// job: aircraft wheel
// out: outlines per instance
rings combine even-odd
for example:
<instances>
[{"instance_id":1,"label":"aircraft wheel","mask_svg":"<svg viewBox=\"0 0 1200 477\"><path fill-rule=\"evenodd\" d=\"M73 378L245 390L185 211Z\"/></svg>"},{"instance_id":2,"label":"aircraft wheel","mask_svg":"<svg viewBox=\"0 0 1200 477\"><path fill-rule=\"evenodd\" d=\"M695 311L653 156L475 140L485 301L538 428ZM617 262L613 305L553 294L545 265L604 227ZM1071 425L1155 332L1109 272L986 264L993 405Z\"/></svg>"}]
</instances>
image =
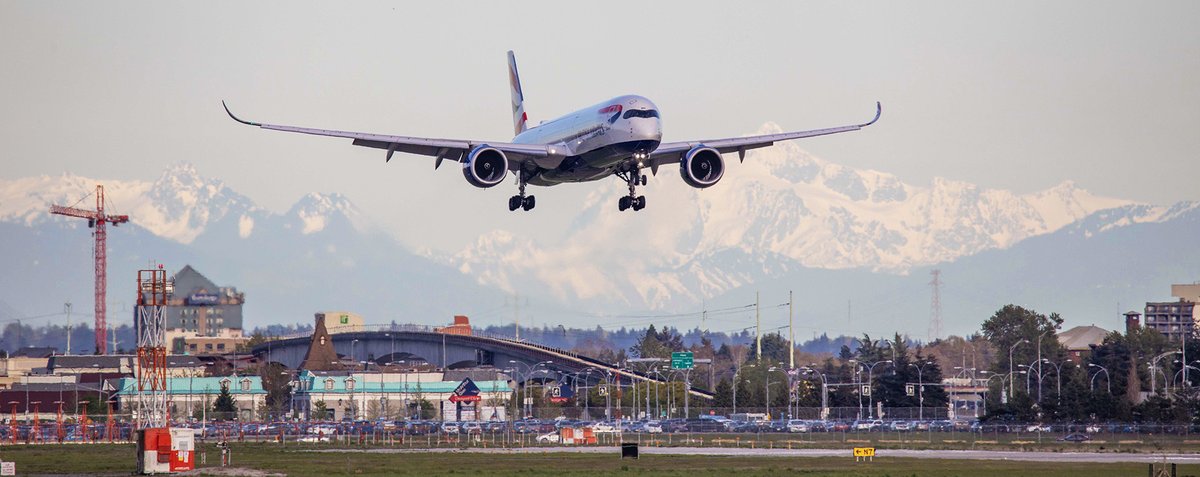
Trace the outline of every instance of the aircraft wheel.
<instances>
[{"instance_id":1,"label":"aircraft wheel","mask_svg":"<svg viewBox=\"0 0 1200 477\"><path fill-rule=\"evenodd\" d=\"M645 196L640 196L632 201L632 208L636 211L642 210L645 206L646 200Z\"/></svg>"},{"instance_id":2,"label":"aircraft wheel","mask_svg":"<svg viewBox=\"0 0 1200 477\"><path fill-rule=\"evenodd\" d=\"M619 210L624 211L630 208L632 202L631 197L626 196L619 199Z\"/></svg>"},{"instance_id":3,"label":"aircraft wheel","mask_svg":"<svg viewBox=\"0 0 1200 477\"><path fill-rule=\"evenodd\" d=\"M528 211L534 208L536 204L535 197L531 195L523 198L521 202L521 206L524 211Z\"/></svg>"},{"instance_id":4,"label":"aircraft wheel","mask_svg":"<svg viewBox=\"0 0 1200 477\"><path fill-rule=\"evenodd\" d=\"M522 206L522 199L519 195L510 197L508 206L510 211L514 211Z\"/></svg>"}]
</instances>

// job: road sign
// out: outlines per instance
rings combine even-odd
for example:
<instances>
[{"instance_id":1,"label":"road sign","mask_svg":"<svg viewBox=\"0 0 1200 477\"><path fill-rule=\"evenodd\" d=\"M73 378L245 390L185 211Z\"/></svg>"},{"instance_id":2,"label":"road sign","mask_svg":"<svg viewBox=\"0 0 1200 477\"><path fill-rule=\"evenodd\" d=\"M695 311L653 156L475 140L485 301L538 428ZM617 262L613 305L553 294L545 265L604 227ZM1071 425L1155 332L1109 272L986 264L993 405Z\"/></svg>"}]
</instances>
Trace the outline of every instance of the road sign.
<instances>
[{"instance_id":1,"label":"road sign","mask_svg":"<svg viewBox=\"0 0 1200 477\"><path fill-rule=\"evenodd\" d=\"M853 447L853 452L856 462L860 460L872 460L875 455L875 448L871 447Z\"/></svg>"},{"instance_id":2,"label":"road sign","mask_svg":"<svg viewBox=\"0 0 1200 477\"><path fill-rule=\"evenodd\" d=\"M596 389L598 390L598 395L601 396L608 396L609 392L607 386L600 386Z\"/></svg>"},{"instance_id":3,"label":"road sign","mask_svg":"<svg viewBox=\"0 0 1200 477\"><path fill-rule=\"evenodd\" d=\"M468 395L462 396L456 395L452 395L449 397L449 401L457 403L460 402L477 402L481 401L481 396L477 395Z\"/></svg>"},{"instance_id":4,"label":"road sign","mask_svg":"<svg viewBox=\"0 0 1200 477\"><path fill-rule=\"evenodd\" d=\"M15 466L15 462L0 462L0 475L7 476L16 476Z\"/></svg>"},{"instance_id":5,"label":"road sign","mask_svg":"<svg viewBox=\"0 0 1200 477\"><path fill-rule=\"evenodd\" d=\"M694 354L691 352L673 352L671 359L671 369L694 369Z\"/></svg>"},{"instance_id":6,"label":"road sign","mask_svg":"<svg viewBox=\"0 0 1200 477\"><path fill-rule=\"evenodd\" d=\"M907 396L914 396L915 394L915 386L912 384L907 384L905 388Z\"/></svg>"},{"instance_id":7,"label":"road sign","mask_svg":"<svg viewBox=\"0 0 1200 477\"><path fill-rule=\"evenodd\" d=\"M861 394L866 397L870 397L871 395L871 389L869 385L862 385L862 389Z\"/></svg>"}]
</instances>

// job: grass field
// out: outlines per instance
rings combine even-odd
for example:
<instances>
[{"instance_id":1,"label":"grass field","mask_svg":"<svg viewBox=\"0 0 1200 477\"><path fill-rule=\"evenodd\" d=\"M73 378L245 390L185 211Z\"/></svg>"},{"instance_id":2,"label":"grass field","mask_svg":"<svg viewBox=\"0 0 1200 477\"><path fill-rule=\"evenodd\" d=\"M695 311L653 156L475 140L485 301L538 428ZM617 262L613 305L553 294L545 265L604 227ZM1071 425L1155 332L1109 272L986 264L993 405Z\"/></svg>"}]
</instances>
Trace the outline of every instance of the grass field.
<instances>
[{"instance_id":1,"label":"grass field","mask_svg":"<svg viewBox=\"0 0 1200 477\"><path fill-rule=\"evenodd\" d=\"M1097 476L1145 476L1148 465L1135 463L1109 464L1082 464L880 458L870 463L855 463L852 458L827 458L680 456L643 455L640 460L620 460L615 449L612 454L586 454L539 452L514 454L311 452L312 447L281 447L276 444L254 443L234 443L233 466L245 472L223 472L219 475L261 475L266 472L295 476L384 475L439 475L566 476L653 475L694 477L736 475L740 477L764 475L849 476ZM56 474L61 475L129 475L134 467L133 445L86 445L7 446L0 448L0 460L16 462L18 475ZM215 446L205 445L200 448L207 453L208 466L201 466L200 470L216 471L220 456ZM1180 465L1178 476L1200 476L1200 466Z\"/></svg>"}]
</instances>

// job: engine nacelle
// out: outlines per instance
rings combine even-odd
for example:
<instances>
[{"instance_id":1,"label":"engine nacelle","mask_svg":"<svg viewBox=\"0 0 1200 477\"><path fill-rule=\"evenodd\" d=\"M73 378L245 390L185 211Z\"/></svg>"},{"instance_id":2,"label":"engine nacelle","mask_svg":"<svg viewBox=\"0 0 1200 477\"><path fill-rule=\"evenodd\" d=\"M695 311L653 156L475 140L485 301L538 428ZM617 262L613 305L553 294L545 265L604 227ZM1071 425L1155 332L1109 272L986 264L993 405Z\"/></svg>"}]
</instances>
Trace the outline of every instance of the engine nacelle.
<instances>
[{"instance_id":1,"label":"engine nacelle","mask_svg":"<svg viewBox=\"0 0 1200 477\"><path fill-rule=\"evenodd\" d=\"M470 184L480 188L487 188L495 186L505 179L508 167L508 162L505 154L500 150L484 145L480 145L471 150L462 165L463 175Z\"/></svg>"},{"instance_id":2,"label":"engine nacelle","mask_svg":"<svg viewBox=\"0 0 1200 477\"><path fill-rule=\"evenodd\" d=\"M724 161L719 151L710 147L700 145L689 150L683 157L680 163L680 174L685 183L696 188L706 188L716 184L722 178L724 170Z\"/></svg>"}]
</instances>

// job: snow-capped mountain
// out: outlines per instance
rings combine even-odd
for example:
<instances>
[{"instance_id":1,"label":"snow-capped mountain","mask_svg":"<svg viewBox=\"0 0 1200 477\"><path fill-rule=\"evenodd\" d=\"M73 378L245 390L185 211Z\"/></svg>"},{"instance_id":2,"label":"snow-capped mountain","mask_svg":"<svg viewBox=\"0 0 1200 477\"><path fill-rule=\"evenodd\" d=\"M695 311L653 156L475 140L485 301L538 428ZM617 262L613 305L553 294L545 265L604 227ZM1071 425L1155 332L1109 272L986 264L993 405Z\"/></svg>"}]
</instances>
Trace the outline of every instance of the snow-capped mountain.
<instances>
[{"instance_id":1,"label":"snow-capped mountain","mask_svg":"<svg viewBox=\"0 0 1200 477\"><path fill-rule=\"evenodd\" d=\"M131 216L131 222L161 237L184 244L190 243L206 231L211 224L230 216L241 217L250 224L258 217L269 214L246 197L233 191L220 181L201 177L192 164L180 163L167 168L154 182L131 180L105 180L106 211L111 214L126 214ZM16 221L29 225L57 219L47 214L49 204L70 205L77 204L81 208L94 209L96 200L94 194L96 180L66 173L60 176L42 176L12 180L0 180L0 221Z\"/></svg>"},{"instance_id":2,"label":"snow-capped mountain","mask_svg":"<svg viewBox=\"0 0 1200 477\"><path fill-rule=\"evenodd\" d=\"M189 163L169 166L156 181L96 180L68 174L0 181L0 248L21 252L0 254L0 288L5 290L0 299L24 310L37 309L39 304L61 300L63 296L90 297L90 237L78 230L86 225L85 221L49 215L49 204L77 205L88 210L95 206L95 198L88 195L99 181L105 185L108 213L129 214L131 223L109 232L109 302L127 304L128 280L123 280L153 260L175 270L188 263L219 284L237 287L247 293L247 324L307 322L320 309L351 309L373 319L439 323L454 313L462 312L463 300L448 299L447 293L462 293L491 303L498 300L492 291L463 278L455 269L416 256L373 225L346 196L336 193L309 193L282 214L263 209L217 180L203 177ZM88 309L91 304L76 303L77 308Z\"/></svg>"},{"instance_id":3,"label":"snow-capped mountain","mask_svg":"<svg viewBox=\"0 0 1200 477\"><path fill-rule=\"evenodd\" d=\"M1051 303L1053 311L1094 310L1111 302L1162 299L1162 283L1190 281L1200 254L1191 244L1200 232L1200 202L1161 207L1095 196L1067 181L1042 192L1019 194L941 178L919 187L882 172L847 168L809 155L792 142L750 153L743 164L730 163L722 183L706 190L691 189L676 178L673 168L663 168L643 191L650 205L640 213L618 212L614 202L624 188L617 184L589 195L561 240L551 243L504 229L483 233L471 245L453 255L414 254L369 221L347 197L338 193L306 194L283 214L265 210L218 180L203 177L190 164L173 165L154 181L104 180L110 213L130 214L131 224L111 233L109 248L110 310L130 288L123 280L154 259L175 269L189 263L218 283L247 291L247 324L307 322L317 309L351 309L373 321L441 323L451 314L498 307L513 290L535 301L550 320L580 326L578 315L556 313L584 308L596 313L697 309L701 303L743 305L756 289L777 297L800 284L806 310L834 317L847 308L846 298L856 299L854 307L895 329L897 319L924 322L928 308L928 267L942 268L950 284L942 297L950 317L954 306L971 307L971 326L977 326L981 314L1007 303ZM30 315L65 296L90 296L90 237L69 230L87 226L82 221L48 215L49 204L73 205L96 186L93 179L66 174L0 181L0 249L23 251L0 255L0 300ZM95 198L87 198L77 206L93 208Z\"/></svg>"},{"instance_id":4,"label":"snow-capped mountain","mask_svg":"<svg viewBox=\"0 0 1200 477\"><path fill-rule=\"evenodd\" d=\"M481 236L474 244L451 258L451 263L488 286L509 289L521 284L547 289L564 301L602 296L610 300L613 286L621 291L620 301L633 306L666 307L718 294L765 277L777 276L790 268L859 269L902 274L915 267L955 260L987 250L1007 248L1029 237L1050 233L1100 210L1129 205L1129 201L1095 196L1068 181L1045 191L1024 195L936 177L928 188L910 185L887 173L847 168L809 155L792 141L750 153L743 164L730 164L722 183L702 191L681 186L673 177L653 181L645 191L652 204L635 217L614 207L611 190L592 194L568 238L553 244L537 243L502 230ZM778 132L778 126L767 125L759 134Z\"/></svg>"}]
</instances>

